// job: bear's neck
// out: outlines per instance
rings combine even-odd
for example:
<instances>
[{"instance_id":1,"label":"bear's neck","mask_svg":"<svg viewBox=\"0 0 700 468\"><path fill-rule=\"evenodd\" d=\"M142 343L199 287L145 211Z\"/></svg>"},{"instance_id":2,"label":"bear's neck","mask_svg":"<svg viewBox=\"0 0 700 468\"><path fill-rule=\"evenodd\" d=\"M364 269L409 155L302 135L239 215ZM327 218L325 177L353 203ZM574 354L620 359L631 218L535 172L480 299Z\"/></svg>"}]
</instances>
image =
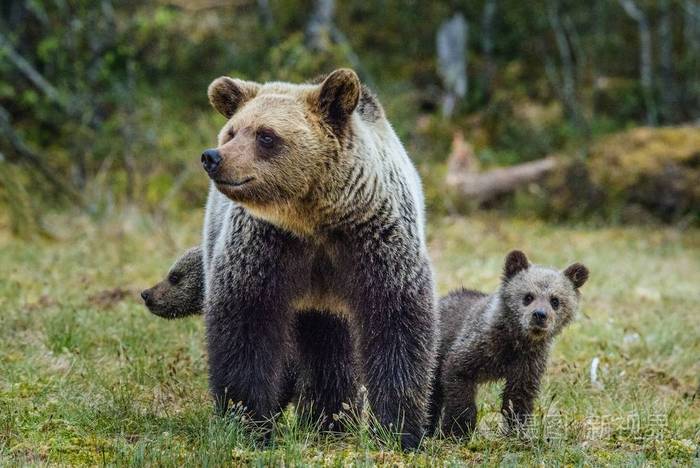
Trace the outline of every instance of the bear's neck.
<instances>
[{"instance_id":1,"label":"bear's neck","mask_svg":"<svg viewBox=\"0 0 700 468\"><path fill-rule=\"evenodd\" d=\"M395 211L395 201L387 194L385 178L372 164L360 159L355 161L355 165L342 165L331 172L327 173L323 179L316 182L305 197L285 203L262 205L247 202L244 206L252 215L265 220L300 237L314 237L327 232L348 229L374 218L381 223L381 216L391 216Z\"/></svg>"},{"instance_id":2,"label":"bear's neck","mask_svg":"<svg viewBox=\"0 0 700 468\"><path fill-rule=\"evenodd\" d=\"M309 237L314 235L317 231L317 224L313 211L295 203L261 205L252 203L246 203L242 205L253 216L268 222L284 230L301 237Z\"/></svg>"}]
</instances>

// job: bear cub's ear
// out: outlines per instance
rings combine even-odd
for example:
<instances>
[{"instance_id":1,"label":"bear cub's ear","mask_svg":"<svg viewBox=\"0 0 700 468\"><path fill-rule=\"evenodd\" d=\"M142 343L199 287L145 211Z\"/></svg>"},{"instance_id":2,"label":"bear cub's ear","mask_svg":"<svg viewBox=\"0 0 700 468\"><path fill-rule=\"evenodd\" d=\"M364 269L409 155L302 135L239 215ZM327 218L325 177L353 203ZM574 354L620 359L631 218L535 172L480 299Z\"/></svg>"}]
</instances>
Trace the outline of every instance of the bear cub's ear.
<instances>
[{"instance_id":1,"label":"bear cub's ear","mask_svg":"<svg viewBox=\"0 0 700 468\"><path fill-rule=\"evenodd\" d=\"M574 263L565 269L563 273L573 284L576 289L580 288L587 280L589 276L589 271L587 267L580 263Z\"/></svg>"},{"instance_id":2,"label":"bear cub's ear","mask_svg":"<svg viewBox=\"0 0 700 468\"><path fill-rule=\"evenodd\" d=\"M252 99L257 95L260 85L254 82L240 80L231 78L226 76L222 76L214 80L208 87L208 95L210 103L216 110L227 118L229 118L246 102Z\"/></svg>"},{"instance_id":3,"label":"bear cub's ear","mask_svg":"<svg viewBox=\"0 0 700 468\"><path fill-rule=\"evenodd\" d=\"M529 262L527 256L523 252L518 250L514 250L509 253L506 258L503 275L506 280L510 279L514 276L519 272L525 270L529 267Z\"/></svg>"},{"instance_id":4,"label":"bear cub's ear","mask_svg":"<svg viewBox=\"0 0 700 468\"><path fill-rule=\"evenodd\" d=\"M322 117L332 126L339 131L348 120L358 104L361 91L361 86L359 78L353 70L349 69L338 69L333 72L323 81L318 92L313 98L317 103L318 110Z\"/></svg>"}]
</instances>

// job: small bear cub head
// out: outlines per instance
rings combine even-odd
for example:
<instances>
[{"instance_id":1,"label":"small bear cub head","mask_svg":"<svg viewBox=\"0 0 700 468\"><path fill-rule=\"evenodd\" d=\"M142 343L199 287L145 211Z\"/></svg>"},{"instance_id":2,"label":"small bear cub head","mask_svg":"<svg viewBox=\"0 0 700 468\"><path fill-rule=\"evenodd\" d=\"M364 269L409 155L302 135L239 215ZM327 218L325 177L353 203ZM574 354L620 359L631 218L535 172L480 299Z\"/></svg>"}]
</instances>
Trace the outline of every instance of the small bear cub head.
<instances>
[{"instance_id":1,"label":"small bear cub head","mask_svg":"<svg viewBox=\"0 0 700 468\"><path fill-rule=\"evenodd\" d=\"M507 310L509 324L527 338L536 341L553 338L573 319L578 308L580 296L579 288L588 280L589 270L581 263L574 263L562 271L538 265L530 264L524 252L515 250L509 253L506 258L500 291L501 299Z\"/></svg>"},{"instance_id":2,"label":"small bear cub head","mask_svg":"<svg viewBox=\"0 0 700 468\"><path fill-rule=\"evenodd\" d=\"M203 293L203 277L202 254L200 247L193 247L185 252L171 267L166 278L152 287L141 292L141 296L150 312L162 318L172 319L200 313L202 309Z\"/></svg>"}]
</instances>

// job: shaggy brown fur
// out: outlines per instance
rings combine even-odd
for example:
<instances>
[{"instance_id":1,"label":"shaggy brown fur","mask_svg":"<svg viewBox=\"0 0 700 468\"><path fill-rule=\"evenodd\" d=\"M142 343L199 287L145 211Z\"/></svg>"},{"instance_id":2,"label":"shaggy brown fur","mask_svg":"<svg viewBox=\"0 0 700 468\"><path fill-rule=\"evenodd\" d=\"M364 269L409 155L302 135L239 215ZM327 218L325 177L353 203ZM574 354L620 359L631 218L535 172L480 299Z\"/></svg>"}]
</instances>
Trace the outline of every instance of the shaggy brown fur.
<instances>
[{"instance_id":1,"label":"shaggy brown fur","mask_svg":"<svg viewBox=\"0 0 700 468\"><path fill-rule=\"evenodd\" d=\"M294 337L295 345L285 367L285 375L279 399L279 409L286 407L291 401L296 401L301 411L306 413L311 417L318 417L310 406L313 403L325 408L339 408L344 401L336 401L339 397L349 395L348 401L352 402L352 396L355 392L356 368L352 359L352 340L348 334L347 323L341 318L321 311L306 310L303 314L299 314L294 323ZM201 313L204 288L201 247L197 246L188 250L174 263L165 279L151 288L144 290L141 294L149 310L156 315L168 319L175 319ZM309 369L324 368L332 365L345 375L338 378L327 374L310 372ZM349 363L345 366L339 366L338 363ZM336 388L341 382L344 388ZM311 366L307 363L311 361L315 361ZM308 365L299 365L301 361Z\"/></svg>"},{"instance_id":2,"label":"shaggy brown fur","mask_svg":"<svg viewBox=\"0 0 700 468\"><path fill-rule=\"evenodd\" d=\"M364 91L356 74L350 70L336 70L319 84L251 83L224 77L214 81L208 90L212 105L228 119L219 135L218 146L203 153L203 163L212 182L207 207L203 240L205 283L205 302L211 389L220 410L224 411L230 401L242 401L254 419L268 419L278 406L285 365L296 344L303 356L300 373L313 386L305 391L321 417L339 412L341 402L353 403L360 382L367 386L369 405L381 423L401 432L404 448L416 447L423 433L434 362L436 327L432 273L425 243L423 197L418 174L375 99ZM343 323L322 320L323 315Z\"/></svg>"},{"instance_id":3,"label":"shaggy brown fur","mask_svg":"<svg viewBox=\"0 0 700 468\"><path fill-rule=\"evenodd\" d=\"M502 397L502 410L508 432L516 429L525 423L532 411L533 402L537 395L541 378L545 371L551 343L556 335L572 320L578 308L580 296L579 289L588 279L588 271L585 266L575 263L562 272L537 265L530 265L524 253L514 250L506 258L502 285L497 292L491 295L469 290L456 291L441 299L439 306L441 336L439 349L437 383L432 404L432 427L436 428L443 404L442 428L444 433L456 436L470 435L475 426L477 414L476 397L478 384L501 379L506 381Z\"/></svg>"}]
</instances>

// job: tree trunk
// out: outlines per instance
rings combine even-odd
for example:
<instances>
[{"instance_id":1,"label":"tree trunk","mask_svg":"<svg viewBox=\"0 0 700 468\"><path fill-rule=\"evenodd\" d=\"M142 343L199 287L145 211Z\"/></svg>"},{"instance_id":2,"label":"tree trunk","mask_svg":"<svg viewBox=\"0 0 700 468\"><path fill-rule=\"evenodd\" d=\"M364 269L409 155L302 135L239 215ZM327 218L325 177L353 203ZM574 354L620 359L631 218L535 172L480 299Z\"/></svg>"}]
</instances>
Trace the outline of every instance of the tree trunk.
<instances>
[{"instance_id":1,"label":"tree trunk","mask_svg":"<svg viewBox=\"0 0 700 468\"><path fill-rule=\"evenodd\" d=\"M547 5L547 18L555 37L555 41L559 55L561 66L559 76L560 95L566 113L576 127L583 134L587 134L587 125L584 120L579 103L577 89L577 76L574 59L569 40L561 20L558 5L555 1L549 1ZM556 76L551 73L552 64L550 64L550 76Z\"/></svg>"},{"instance_id":2,"label":"tree trunk","mask_svg":"<svg viewBox=\"0 0 700 468\"><path fill-rule=\"evenodd\" d=\"M665 123L674 123L678 122L677 92L674 74L673 57L673 41L672 18L669 0L661 0L660 5L661 12L658 30L659 54L659 76L660 80L661 114Z\"/></svg>"},{"instance_id":3,"label":"tree trunk","mask_svg":"<svg viewBox=\"0 0 700 468\"><path fill-rule=\"evenodd\" d=\"M481 80L481 86L486 102L490 101L493 90L493 79L496 69L493 56L494 42L493 38L494 28L494 20L497 7L496 0L486 0L482 12L482 39L481 44L484 57L484 67Z\"/></svg>"},{"instance_id":4,"label":"tree trunk","mask_svg":"<svg viewBox=\"0 0 700 468\"><path fill-rule=\"evenodd\" d=\"M333 17L335 9L335 0L316 0L312 15L307 26L307 42L312 49L319 50L327 50L331 43Z\"/></svg>"},{"instance_id":5,"label":"tree trunk","mask_svg":"<svg viewBox=\"0 0 700 468\"><path fill-rule=\"evenodd\" d=\"M350 64L360 75L365 83L371 86L373 84L371 78L362 65L359 57L354 51L348 39L342 31L334 24L335 4L335 0L317 0L312 14L306 28L306 43L311 49L319 51L327 51L334 44L341 45L345 53L345 57Z\"/></svg>"},{"instance_id":6,"label":"tree trunk","mask_svg":"<svg viewBox=\"0 0 700 468\"><path fill-rule=\"evenodd\" d=\"M688 112L691 119L700 119L700 93L696 90L700 90L700 5L694 0L685 0L683 3L683 31L685 47L685 59L688 64L687 69L687 80L684 86L684 101Z\"/></svg>"},{"instance_id":7,"label":"tree trunk","mask_svg":"<svg viewBox=\"0 0 700 468\"><path fill-rule=\"evenodd\" d=\"M451 116L458 101L466 96L468 84L467 79L467 60L468 56L467 49L468 25L462 13L457 13L451 18L443 22L437 31L436 44L438 59L438 72L442 79L444 88L443 105L443 114L446 118Z\"/></svg>"},{"instance_id":8,"label":"tree trunk","mask_svg":"<svg viewBox=\"0 0 700 468\"><path fill-rule=\"evenodd\" d=\"M270 8L269 0L257 0L258 10L262 23L267 30L271 30L274 25L274 19L271 7Z\"/></svg>"},{"instance_id":9,"label":"tree trunk","mask_svg":"<svg viewBox=\"0 0 700 468\"><path fill-rule=\"evenodd\" d=\"M640 56L640 82L642 87L646 110L646 121L647 125L654 126L658 124L657 110L654 96L653 81L652 39L650 29L647 18L643 11L635 4L634 0L619 0L620 3L627 15L638 23L640 46L639 52Z\"/></svg>"}]
</instances>

